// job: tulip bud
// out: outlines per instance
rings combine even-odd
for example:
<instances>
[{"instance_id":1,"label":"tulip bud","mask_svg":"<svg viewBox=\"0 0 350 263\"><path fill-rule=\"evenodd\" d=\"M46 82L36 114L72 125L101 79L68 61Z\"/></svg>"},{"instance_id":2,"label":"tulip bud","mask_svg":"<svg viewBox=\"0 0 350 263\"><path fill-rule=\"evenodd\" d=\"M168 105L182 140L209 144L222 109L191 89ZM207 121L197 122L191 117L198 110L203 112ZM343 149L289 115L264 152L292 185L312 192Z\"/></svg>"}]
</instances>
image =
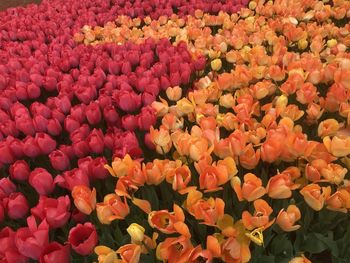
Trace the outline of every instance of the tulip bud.
<instances>
[{"instance_id":1,"label":"tulip bud","mask_svg":"<svg viewBox=\"0 0 350 263\"><path fill-rule=\"evenodd\" d=\"M300 50L304 50L306 49L308 45L308 41L305 39L300 39L298 42L298 47Z\"/></svg>"},{"instance_id":2,"label":"tulip bud","mask_svg":"<svg viewBox=\"0 0 350 263\"><path fill-rule=\"evenodd\" d=\"M13 219L20 219L24 217L27 213L29 209L29 205L25 196L21 193L12 193L10 195L6 205L7 209L7 213L10 218Z\"/></svg>"},{"instance_id":3,"label":"tulip bud","mask_svg":"<svg viewBox=\"0 0 350 263\"><path fill-rule=\"evenodd\" d=\"M221 59L213 59L215 60L211 61L211 66L212 70L217 71L219 71L220 70L222 66L222 62Z\"/></svg>"},{"instance_id":4,"label":"tulip bud","mask_svg":"<svg viewBox=\"0 0 350 263\"><path fill-rule=\"evenodd\" d=\"M143 227L136 223L132 223L127 229L128 234L131 236L132 242L134 242L138 243L142 242L144 238L144 234L145 230Z\"/></svg>"},{"instance_id":5,"label":"tulip bud","mask_svg":"<svg viewBox=\"0 0 350 263\"><path fill-rule=\"evenodd\" d=\"M176 87L168 87L166 90L166 94L169 100L173 101L177 101L181 98L182 94L182 89L178 86L174 86Z\"/></svg>"},{"instance_id":6,"label":"tulip bud","mask_svg":"<svg viewBox=\"0 0 350 263\"><path fill-rule=\"evenodd\" d=\"M22 160L18 160L10 166L9 171L11 178L16 180L23 181L27 180L29 176L30 172L30 170L29 166L26 161Z\"/></svg>"}]
</instances>

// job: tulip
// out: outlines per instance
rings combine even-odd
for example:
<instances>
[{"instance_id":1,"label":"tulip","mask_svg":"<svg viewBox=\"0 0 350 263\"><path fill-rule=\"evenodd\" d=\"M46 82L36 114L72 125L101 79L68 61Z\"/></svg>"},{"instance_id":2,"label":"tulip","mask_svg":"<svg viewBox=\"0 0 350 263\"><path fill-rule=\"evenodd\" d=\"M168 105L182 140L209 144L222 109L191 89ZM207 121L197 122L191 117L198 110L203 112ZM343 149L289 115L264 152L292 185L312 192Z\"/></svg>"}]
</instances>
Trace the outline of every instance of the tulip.
<instances>
[{"instance_id":1,"label":"tulip","mask_svg":"<svg viewBox=\"0 0 350 263\"><path fill-rule=\"evenodd\" d=\"M95 226L88 222L88 223L81 224L77 224L75 227L71 228L69 232L68 241L71 245L74 251L83 256L87 256L87 255L91 254L98 241L98 238Z\"/></svg>"},{"instance_id":2,"label":"tulip","mask_svg":"<svg viewBox=\"0 0 350 263\"><path fill-rule=\"evenodd\" d=\"M102 116L101 113L99 106L96 102L91 102L86 108L86 117L88 121L91 125L95 125L99 123L101 119Z\"/></svg>"},{"instance_id":3,"label":"tulip","mask_svg":"<svg viewBox=\"0 0 350 263\"><path fill-rule=\"evenodd\" d=\"M68 171L63 172L63 174L61 175L56 176L54 182L58 184L59 186L67 189L71 191L72 191L75 186L82 185L89 187L90 184L88 175L81 169L79 168L75 168L75 169Z\"/></svg>"},{"instance_id":4,"label":"tulip","mask_svg":"<svg viewBox=\"0 0 350 263\"><path fill-rule=\"evenodd\" d=\"M9 196L12 193L16 191L16 185L8 178L1 178L0 181L0 198L2 198L2 199Z\"/></svg>"},{"instance_id":5,"label":"tulip","mask_svg":"<svg viewBox=\"0 0 350 263\"><path fill-rule=\"evenodd\" d=\"M28 258L21 254L18 250L15 243L15 233L12 229L8 227L4 227L0 232L0 245L1 243L0 250L0 255L2 259L8 262L24 263L28 261Z\"/></svg>"},{"instance_id":6,"label":"tulip","mask_svg":"<svg viewBox=\"0 0 350 263\"><path fill-rule=\"evenodd\" d=\"M40 196L39 203L34 207L31 210L32 215L41 220L46 220L51 228L60 228L64 226L68 221L71 215L69 211L70 209L70 200L68 196L61 196L56 199L52 198L48 198L44 196Z\"/></svg>"},{"instance_id":7,"label":"tulip","mask_svg":"<svg viewBox=\"0 0 350 263\"><path fill-rule=\"evenodd\" d=\"M57 242L53 242L49 244L48 244L43 251L39 259L39 263L56 263L60 262L65 263L69 263L70 261L70 248L68 244L66 245L61 245L61 244Z\"/></svg>"},{"instance_id":8,"label":"tulip","mask_svg":"<svg viewBox=\"0 0 350 263\"><path fill-rule=\"evenodd\" d=\"M264 229L266 229L272 225L274 223L275 219L269 221L269 218L273 211L273 209L269 206L267 202L261 199L258 199L254 201L254 205L255 211L253 215L252 215L247 211L243 211L242 216L242 221L244 225L248 230L252 230L256 228L264 227Z\"/></svg>"},{"instance_id":9,"label":"tulip","mask_svg":"<svg viewBox=\"0 0 350 263\"><path fill-rule=\"evenodd\" d=\"M266 192L265 188L262 185L262 181L252 173L248 173L244 175L244 182L242 186L240 181L238 177L233 177L231 181L231 185L235 191L240 201L244 199L245 199L249 202L256 200L263 196Z\"/></svg>"},{"instance_id":10,"label":"tulip","mask_svg":"<svg viewBox=\"0 0 350 263\"><path fill-rule=\"evenodd\" d=\"M123 262L134 263L139 262L141 254L141 246L134 244L126 244L128 245L121 246L117 251L117 252L120 256L122 258Z\"/></svg>"},{"instance_id":11,"label":"tulip","mask_svg":"<svg viewBox=\"0 0 350 263\"><path fill-rule=\"evenodd\" d=\"M144 235L145 229L141 226L135 223L132 223L127 229L128 234L132 237L131 238L132 242L136 244L140 244L144 239Z\"/></svg>"},{"instance_id":12,"label":"tulip","mask_svg":"<svg viewBox=\"0 0 350 263\"><path fill-rule=\"evenodd\" d=\"M322 188L317 184L309 184L300 190L301 196L302 194L305 200L305 201L310 207L316 211L320 211L323 208L325 200L329 197L331 190L330 186L326 187L322 187Z\"/></svg>"},{"instance_id":13,"label":"tulip","mask_svg":"<svg viewBox=\"0 0 350 263\"><path fill-rule=\"evenodd\" d=\"M94 209L95 209L96 203L96 192L95 188L91 191L87 186L83 185L78 185L73 188L72 192L72 196L74 200L74 203L78 210L87 215L91 214Z\"/></svg>"},{"instance_id":14,"label":"tulip","mask_svg":"<svg viewBox=\"0 0 350 263\"><path fill-rule=\"evenodd\" d=\"M283 230L287 232L294 231L300 228L300 225L295 225L295 222L301 219L301 215L300 211L298 207L294 205L289 205L286 211L283 209L280 211L276 219L276 222L282 229Z\"/></svg>"},{"instance_id":15,"label":"tulip","mask_svg":"<svg viewBox=\"0 0 350 263\"><path fill-rule=\"evenodd\" d=\"M55 187L52 175L45 169L43 168L36 168L30 173L29 178L29 184L41 195L46 195L51 194Z\"/></svg>"},{"instance_id":16,"label":"tulip","mask_svg":"<svg viewBox=\"0 0 350 263\"><path fill-rule=\"evenodd\" d=\"M38 225L37 224L34 217L30 215L27 220L28 227L19 228L16 233L15 238L15 242L18 249L21 254L32 259L37 260L39 259L46 246L49 244L49 226L45 220Z\"/></svg>"},{"instance_id":17,"label":"tulip","mask_svg":"<svg viewBox=\"0 0 350 263\"><path fill-rule=\"evenodd\" d=\"M55 140L51 138L48 134L44 133L36 133L35 137L35 141L36 141L40 149L41 154L48 154L52 152L56 147L57 144Z\"/></svg>"},{"instance_id":18,"label":"tulip","mask_svg":"<svg viewBox=\"0 0 350 263\"><path fill-rule=\"evenodd\" d=\"M25 196L21 193L11 193L8 198L5 202L6 204L6 208L8 216L12 219L20 219L24 217L28 212L29 208L29 205L27 200Z\"/></svg>"},{"instance_id":19,"label":"tulip","mask_svg":"<svg viewBox=\"0 0 350 263\"><path fill-rule=\"evenodd\" d=\"M68 156L63 152L59 150L55 150L49 154L50 161L52 166L54 169L62 171L67 170L68 166L69 168L70 162Z\"/></svg>"}]
</instances>

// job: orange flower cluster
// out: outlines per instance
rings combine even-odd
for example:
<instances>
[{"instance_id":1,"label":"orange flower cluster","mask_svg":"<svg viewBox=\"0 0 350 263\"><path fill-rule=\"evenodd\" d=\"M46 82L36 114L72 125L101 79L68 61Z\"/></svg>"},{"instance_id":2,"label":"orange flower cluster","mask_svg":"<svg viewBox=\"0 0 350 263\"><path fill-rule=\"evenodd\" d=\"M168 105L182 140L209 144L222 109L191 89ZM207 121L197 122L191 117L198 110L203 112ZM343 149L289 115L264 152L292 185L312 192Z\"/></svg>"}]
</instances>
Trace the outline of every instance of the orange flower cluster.
<instances>
[{"instance_id":1,"label":"orange flower cluster","mask_svg":"<svg viewBox=\"0 0 350 263\"><path fill-rule=\"evenodd\" d=\"M116 219L124 219L129 213L130 201L147 213L149 226L156 231L170 236L158 243L148 237L144 240L143 227L139 226L131 234L132 244L124 246L116 251L105 248L95 248L101 262L137 262L141 253L147 253L147 249L156 247L156 257L164 262L199 262L200 258L210 263L214 257L227 262L248 262L251 256L249 246L252 241L259 245L264 245L263 232L275 223L285 232L296 231L301 227L297 222L303 217L293 197L298 197L314 210L319 211L324 208L348 214L350 207L350 187L347 174L350 167L350 54L350 25L336 22L350 17L350 1L334 0L332 5L314 0L289 0L267 1L261 0L250 2L249 7L241 10L239 14L229 15L221 12L218 16L208 15L198 11L194 17L180 18L175 15L169 18L163 17L153 21L148 17L143 20L120 17L113 23L109 23L104 27L85 27L75 37L77 41L92 44L107 42L123 43L127 41L141 42L150 37L156 39L174 37L174 44L185 41L194 55L205 54L209 58L208 68L195 83L193 88L185 90L177 86L168 88L161 99L151 104L162 124L150 129L150 138L158 154L164 158L144 163L126 156L122 159L116 158L108 168L111 174L118 178L114 193L105 197L103 202L96 204L97 215L101 223L107 224ZM173 211L166 210L152 211L150 202L133 196L139 189L150 185L158 186L166 182L185 202L174 200ZM215 229L215 233L207 236L205 247L192 245L190 227L186 223L186 217L194 217L199 223ZM245 206L239 218L226 214L225 209L228 201L218 195L228 184L239 202L252 203L253 210ZM78 209L88 214L95 205L85 190L77 190L75 197ZM288 200L288 205L282 209L276 209L270 201L276 199ZM302 254L290 262L309 262Z\"/></svg>"}]
</instances>

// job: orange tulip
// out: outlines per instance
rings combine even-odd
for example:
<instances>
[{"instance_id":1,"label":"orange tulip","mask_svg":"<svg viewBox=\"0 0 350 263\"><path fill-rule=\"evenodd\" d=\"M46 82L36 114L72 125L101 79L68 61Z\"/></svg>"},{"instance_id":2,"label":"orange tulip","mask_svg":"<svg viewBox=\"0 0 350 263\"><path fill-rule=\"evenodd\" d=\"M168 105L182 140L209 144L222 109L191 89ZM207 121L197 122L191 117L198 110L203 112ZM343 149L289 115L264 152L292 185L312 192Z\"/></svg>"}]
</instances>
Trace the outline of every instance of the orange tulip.
<instances>
[{"instance_id":1,"label":"orange tulip","mask_svg":"<svg viewBox=\"0 0 350 263\"><path fill-rule=\"evenodd\" d=\"M205 249L207 250L202 249L201 245L196 246L198 247L193 248L189 256L188 263L196 263L200 261L208 263L212 262L213 256L210 250Z\"/></svg>"},{"instance_id":2,"label":"orange tulip","mask_svg":"<svg viewBox=\"0 0 350 263\"><path fill-rule=\"evenodd\" d=\"M245 263L250 261L251 255L249 247L249 242L244 239L236 237L229 237L222 243L221 248L222 253L221 257L224 262L240 262Z\"/></svg>"},{"instance_id":3,"label":"orange tulip","mask_svg":"<svg viewBox=\"0 0 350 263\"><path fill-rule=\"evenodd\" d=\"M244 181L242 186L238 179L238 177L234 177L231 182L231 184L236 193L239 200L241 201L244 199L248 201L249 202L253 201L263 196L266 192L265 188L262 185L262 181L252 173L248 173L244 175Z\"/></svg>"},{"instance_id":4,"label":"orange tulip","mask_svg":"<svg viewBox=\"0 0 350 263\"><path fill-rule=\"evenodd\" d=\"M157 101L152 102L151 107L155 110L157 117L161 117L168 113L169 109L168 103L164 99L160 98L161 102Z\"/></svg>"},{"instance_id":5,"label":"orange tulip","mask_svg":"<svg viewBox=\"0 0 350 263\"><path fill-rule=\"evenodd\" d=\"M178 237L169 237L167 238L157 246L156 254L158 259L164 261L162 262L177 263L187 263L188 261L193 248L193 246L189 238L184 236L180 236Z\"/></svg>"},{"instance_id":6,"label":"orange tulip","mask_svg":"<svg viewBox=\"0 0 350 263\"><path fill-rule=\"evenodd\" d=\"M321 137L329 136L333 135L339 130L340 126L337 120L333 119L328 119L321 122L320 123L318 127L318 136Z\"/></svg>"},{"instance_id":7,"label":"orange tulip","mask_svg":"<svg viewBox=\"0 0 350 263\"><path fill-rule=\"evenodd\" d=\"M182 192L186 190L187 186L191 179L191 172L188 166L184 165L184 166L179 167L171 170L167 172L166 176L166 180L167 182L172 184L172 188L175 192L176 191Z\"/></svg>"},{"instance_id":8,"label":"orange tulip","mask_svg":"<svg viewBox=\"0 0 350 263\"><path fill-rule=\"evenodd\" d=\"M112 162L112 167L108 165L105 165L105 168L108 169L108 170L112 176L117 177L122 177L127 175L135 166L139 167L141 166L139 162L132 160L132 158L127 153L123 159L116 157Z\"/></svg>"},{"instance_id":9,"label":"orange tulip","mask_svg":"<svg viewBox=\"0 0 350 263\"><path fill-rule=\"evenodd\" d=\"M96 247L95 247L94 251L98 256L98 263L119 263L120 261L118 259L116 252L110 248L105 246L98 246Z\"/></svg>"},{"instance_id":10,"label":"orange tulip","mask_svg":"<svg viewBox=\"0 0 350 263\"><path fill-rule=\"evenodd\" d=\"M322 188L317 184L309 184L302 189L300 190L301 196L302 194L306 202L310 207L316 211L320 211L323 208L325 200L329 197L331 190L330 186L326 187L322 187Z\"/></svg>"},{"instance_id":11,"label":"orange tulip","mask_svg":"<svg viewBox=\"0 0 350 263\"><path fill-rule=\"evenodd\" d=\"M280 211L277 217L276 222L281 228L283 230L287 232L294 231L300 228L300 225L295 225L295 222L301 219L301 215L300 211L298 207L294 205L289 205L286 211L283 209Z\"/></svg>"},{"instance_id":12,"label":"orange tulip","mask_svg":"<svg viewBox=\"0 0 350 263\"><path fill-rule=\"evenodd\" d=\"M96 210L99 221L103 224L110 224L113 220L120 219L124 219L130 212L129 206L128 206L126 198L124 196L124 201L120 200L122 198L115 194L109 194L104 197L104 202L96 204Z\"/></svg>"},{"instance_id":13,"label":"orange tulip","mask_svg":"<svg viewBox=\"0 0 350 263\"><path fill-rule=\"evenodd\" d=\"M239 162L242 167L250 170L255 168L258 164L260 160L260 149L258 149L255 151L252 144L248 144L244 149L239 157Z\"/></svg>"},{"instance_id":14,"label":"orange tulip","mask_svg":"<svg viewBox=\"0 0 350 263\"><path fill-rule=\"evenodd\" d=\"M141 253L141 246L136 244L128 244L120 247L117 251L121 258L123 263L138 263L140 259Z\"/></svg>"},{"instance_id":15,"label":"orange tulip","mask_svg":"<svg viewBox=\"0 0 350 263\"><path fill-rule=\"evenodd\" d=\"M327 136L323 138L323 141L324 145L331 154L337 157L343 157L350 154L350 137L346 136L334 136L331 140L329 136Z\"/></svg>"},{"instance_id":16,"label":"orange tulip","mask_svg":"<svg viewBox=\"0 0 350 263\"><path fill-rule=\"evenodd\" d=\"M180 99L182 95L182 89L178 86L174 86L176 87L168 87L166 90L166 94L169 100L173 101L177 101L180 100Z\"/></svg>"},{"instance_id":17,"label":"orange tulip","mask_svg":"<svg viewBox=\"0 0 350 263\"><path fill-rule=\"evenodd\" d=\"M181 224L177 224L176 226L176 223L180 222L184 223L185 217L183 211L178 205L174 204L173 208L174 212L169 212L168 210L152 211L148 216L148 221L150 226L154 228L156 228L160 231L166 234L170 234L179 232L178 226L184 226ZM189 231L187 227L187 230L189 234ZM184 231L179 231L182 232Z\"/></svg>"},{"instance_id":18,"label":"orange tulip","mask_svg":"<svg viewBox=\"0 0 350 263\"><path fill-rule=\"evenodd\" d=\"M221 185L225 184L227 182L238 172L234 161L231 157L227 157L225 160L219 161L217 165L215 163L212 165L207 165L199 169L198 166L196 168L200 175L199 178L200 189L205 189L205 193L206 192L216 191L222 189Z\"/></svg>"},{"instance_id":19,"label":"orange tulip","mask_svg":"<svg viewBox=\"0 0 350 263\"><path fill-rule=\"evenodd\" d=\"M321 178L321 171L322 169L327 167L327 162L321 159L317 159L315 160L314 160L310 163L307 164L305 168L305 173L306 179L311 180L309 181L315 182L319 181Z\"/></svg>"},{"instance_id":20,"label":"orange tulip","mask_svg":"<svg viewBox=\"0 0 350 263\"><path fill-rule=\"evenodd\" d=\"M83 185L78 185L80 186L75 186L72 191L72 196L74 200L74 203L78 210L83 213L87 215L91 214L94 209L95 209L96 205L96 190L94 187L92 191L87 186Z\"/></svg>"},{"instance_id":21,"label":"orange tulip","mask_svg":"<svg viewBox=\"0 0 350 263\"><path fill-rule=\"evenodd\" d=\"M156 159L152 161L154 162L143 163L142 166L142 170L144 174L146 179L146 183L149 185L159 185L165 179L164 168L165 163L169 162L167 161L169 160L162 160Z\"/></svg>"},{"instance_id":22,"label":"orange tulip","mask_svg":"<svg viewBox=\"0 0 350 263\"><path fill-rule=\"evenodd\" d=\"M337 164L331 163L321 169L321 174L325 179L334 184L336 184L338 185L342 183L346 174L348 170L345 168Z\"/></svg>"},{"instance_id":23,"label":"orange tulip","mask_svg":"<svg viewBox=\"0 0 350 263\"><path fill-rule=\"evenodd\" d=\"M326 199L326 205L327 209L334 210L332 211L337 211L345 213L347 213L350 208L350 193L345 189L338 189L338 191L337 191Z\"/></svg>"},{"instance_id":24,"label":"orange tulip","mask_svg":"<svg viewBox=\"0 0 350 263\"><path fill-rule=\"evenodd\" d=\"M156 151L160 154L165 154L169 152L172 146L172 143L170 135L168 130L162 127L161 126L159 130L157 129L152 128L154 127L150 127L150 138L151 140L154 144L156 148Z\"/></svg>"},{"instance_id":25,"label":"orange tulip","mask_svg":"<svg viewBox=\"0 0 350 263\"><path fill-rule=\"evenodd\" d=\"M269 221L269 217L273 211L273 209L269 206L267 202L261 199L259 199L254 201L254 205L255 211L253 215L251 214L247 211L243 211L242 216L242 221L244 225L248 230L252 230L256 228L261 228L262 226L265 230L266 229L274 223L275 219Z\"/></svg>"},{"instance_id":26,"label":"orange tulip","mask_svg":"<svg viewBox=\"0 0 350 263\"><path fill-rule=\"evenodd\" d=\"M276 199L281 199L290 198L292 195L292 190L296 189L300 186L296 184L295 185L290 174L288 173L283 173L285 172L278 174L270 178L266 187L267 192L269 196L270 197Z\"/></svg>"}]
</instances>

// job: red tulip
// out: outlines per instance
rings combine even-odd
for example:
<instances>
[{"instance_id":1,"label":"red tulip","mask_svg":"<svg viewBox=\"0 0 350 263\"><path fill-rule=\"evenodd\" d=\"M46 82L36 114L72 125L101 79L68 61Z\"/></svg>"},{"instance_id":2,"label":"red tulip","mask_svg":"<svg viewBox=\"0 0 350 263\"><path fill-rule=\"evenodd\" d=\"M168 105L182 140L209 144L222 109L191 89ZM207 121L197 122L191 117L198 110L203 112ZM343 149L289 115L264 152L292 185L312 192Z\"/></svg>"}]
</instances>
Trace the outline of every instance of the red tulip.
<instances>
[{"instance_id":1,"label":"red tulip","mask_svg":"<svg viewBox=\"0 0 350 263\"><path fill-rule=\"evenodd\" d=\"M86 112L85 114L86 109L86 105L84 104L80 104L71 108L70 112L70 116L75 120L80 123L81 123L85 122L86 116Z\"/></svg>"},{"instance_id":2,"label":"red tulip","mask_svg":"<svg viewBox=\"0 0 350 263\"><path fill-rule=\"evenodd\" d=\"M5 217L5 213L3 205L0 203L0 224L3 222Z\"/></svg>"},{"instance_id":3,"label":"red tulip","mask_svg":"<svg viewBox=\"0 0 350 263\"><path fill-rule=\"evenodd\" d=\"M122 126L125 130L134 131L138 126L138 120L137 116L128 114L122 117Z\"/></svg>"},{"instance_id":4,"label":"red tulip","mask_svg":"<svg viewBox=\"0 0 350 263\"><path fill-rule=\"evenodd\" d=\"M62 131L62 127L60 123L57 119L49 119L47 123L47 132L52 136L56 136L60 134L61 134Z\"/></svg>"},{"instance_id":5,"label":"red tulip","mask_svg":"<svg viewBox=\"0 0 350 263\"><path fill-rule=\"evenodd\" d=\"M138 116L138 125L141 130L149 130L151 126L153 126L156 122L157 119L156 116L155 112L152 107L148 106L147 107L143 107L140 114Z\"/></svg>"},{"instance_id":6,"label":"red tulip","mask_svg":"<svg viewBox=\"0 0 350 263\"><path fill-rule=\"evenodd\" d=\"M87 138L86 140L92 153L96 153L100 154L102 153L104 149L104 145L103 134L101 130L93 129L93 130Z\"/></svg>"},{"instance_id":7,"label":"red tulip","mask_svg":"<svg viewBox=\"0 0 350 263\"><path fill-rule=\"evenodd\" d=\"M11 193L8 198L7 200L6 198L5 204L8 216L12 219L20 219L24 217L27 213L29 209L29 205L27 201L27 200L23 194L18 192L16 193Z\"/></svg>"},{"instance_id":8,"label":"red tulip","mask_svg":"<svg viewBox=\"0 0 350 263\"><path fill-rule=\"evenodd\" d=\"M20 181L24 181L28 179L30 173L30 169L28 164L26 161L22 160L17 160L16 162L11 165L9 169L9 173L12 179L18 180Z\"/></svg>"},{"instance_id":9,"label":"red tulip","mask_svg":"<svg viewBox=\"0 0 350 263\"><path fill-rule=\"evenodd\" d=\"M9 196L12 193L16 191L16 185L7 177L0 179L0 198L2 199Z\"/></svg>"},{"instance_id":10,"label":"red tulip","mask_svg":"<svg viewBox=\"0 0 350 263\"><path fill-rule=\"evenodd\" d=\"M101 119L101 112L98 103L94 102L92 102L86 107L86 111L85 113L88 121L91 125L95 125L99 123Z\"/></svg>"},{"instance_id":11,"label":"red tulip","mask_svg":"<svg viewBox=\"0 0 350 263\"><path fill-rule=\"evenodd\" d=\"M49 242L49 226L45 220L42 221L38 227L34 217L35 216L29 216L27 220L28 227L19 228L16 233L15 238L15 242L18 249L21 254L34 260L38 260L40 256Z\"/></svg>"},{"instance_id":12,"label":"red tulip","mask_svg":"<svg viewBox=\"0 0 350 263\"><path fill-rule=\"evenodd\" d=\"M2 141L1 143L0 141L0 163L6 164L15 162L14 161L14 155L6 143L7 142Z\"/></svg>"},{"instance_id":13,"label":"red tulip","mask_svg":"<svg viewBox=\"0 0 350 263\"><path fill-rule=\"evenodd\" d=\"M49 156L51 164L54 169L62 171L67 170L70 164L70 161L67 155L63 152L59 150L54 150L56 151L51 152Z\"/></svg>"},{"instance_id":14,"label":"red tulip","mask_svg":"<svg viewBox=\"0 0 350 263\"><path fill-rule=\"evenodd\" d=\"M35 141L36 141L41 151L41 155L42 153L43 155L51 153L56 147L56 141L49 136L48 134L44 133L36 133L35 137Z\"/></svg>"},{"instance_id":15,"label":"red tulip","mask_svg":"<svg viewBox=\"0 0 350 263\"><path fill-rule=\"evenodd\" d=\"M91 167L90 165L91 171L91 175L92 179L105 179L109 174L108 170L104 167L107 163L107 160L103 157L97 157L99 158L95 158L91 163Z\"/></svg>"},{"instance_id":16,"label":"red tulip","mask_svg":"<svg viewBox=\"0 0 350 263\"><path fill-rule=\"evenodd\" d=\"M68 240L70 244L71 244L74 251L81 255L85 256L91 254L94 248L97 244L98 240L97 232L96 231L95 226L89 222L84 224L79 224L71 229L69 233Z\"/></svg>"},{"instance_id":17,"label":"red tulip","mask_svg":"<svg viewBox=\"0 0 350 263\"><path fill-rule=\"evenodd\" d=\"M73 186L83 185L90 186L88 175L81 169L77 168L74 169L69 171L62 172L64 173L55 177L55 183L58 183L59 186L67 189L71 191L75 187Z\"/></svg>"},{"instance_id":18,"label":"red tulip","mask_svg":"<svg viewBox=\"0 0 350 263\"><path fill-rule=\"evenodd\" d=\"M118 123L120 120L119 114L118 113L115 109L113 105L109 105L105 107L103 107L103 114L104 118L109 125L114 125L119 126Z\"/></svg>"},{"instance_id":19,"label":"red tulip","mask_svg":"<svg viewBox=\"0 0 350 263\"><path fill-rule=\"evenodd\" d=\"M44 196L41 196L37 205L31 209L31 214L43 221L45 218L51 228L59 228L64 226L68 221L70 217L70 200L68 195L64 196L61 196L56 199L52 198L48 198Z\"/></svg>"},{"instance_id":20,"label":"red tulip","mask_svg":"<svg viewBox=\"0 0 350 263\"><path fill-rule=\"evenodd\" d=\"M28 261L26 257L19 253L17 248L15 244L15 233L12 229L8 227L4 227L0 232L0 258L4 261L2 262L13 263L25 263Z\"/></svg>"},{"instance_id":21,"label":"red tulip","mask_svg":"<svg viewBox=\"0 0 350 263\"><path fill-rule=\"evenodd\" d=\"M36 168L30 173L29 178L29 184L41 195L46 195L51 194L55 187L52 175L45 169L43 168Z\"/></svg>"},{"instance_id":22,"label":"red tulip","mask_svg":"<svg viewBox=\"0 0 350 263\"><path fill-rule=\"evenodd\" d=\"M90 148L88 142L84 140L76 142L75 141L72 145L74 152L74 153L77 157L81 158L89 154L90 152Z\"/></svg>"},{"instance_id":23,"label":"red tulip","mask_svg":"<svg viewBox=\"0 0 350 263\"><path fill-rule=\"evenodd\" d=\"M33 135L35 134L35 130L34 126L33 121L31 118L23 116L24 117L20 116L22 117L17 117L15 118L16 128L20 131L24 133L26 135Z\"/></svg>"},{"instance_id":24,"label":"red tulip","mask_svg":"<svg viewBox=\"0 0 350 263\"><path fill-rule=\"evenodd\" d=\"M135 111L140 108L141 104L141 96L136 94L136 93L129 91L122 90L118 92L117 95L116 99L117 105L120 109L126 112L131 112Z\"/></svg>"},{"instance_id":25,"label":"red tulip","mask_svg":"<svg viewBox=\"0 0 350 263\"><path fill-rule=\"evenodd\" d=\"M65 130L69 133L71 133L80 127L80 122L75 119L70 114L64 121L64 126Z\"/></svg>"},{"instance_id":26,"label":"red tulip","mask_svg":"<svg viewBox=\"0 0 350 263\"><path fill-rule=\"evenodd\" d=\"M67 245L63 245L57 242L53 242L48 245L45 248L42 252L42 253L39 259L39 263L69 263L70 261L70 248L68 244Z\"/></svg>"},{"instance_id":27,"label":"red tulip","mask_svg":"<svg viewBox=\"0 0 350 263\"><path fill-rule=\"evenodd\" d=\"M44 117L40 115L35 115L33 119L33 123L34 127L37 132L46 132L48 124L48 120Z\"/></svg>"}]
</instances>

